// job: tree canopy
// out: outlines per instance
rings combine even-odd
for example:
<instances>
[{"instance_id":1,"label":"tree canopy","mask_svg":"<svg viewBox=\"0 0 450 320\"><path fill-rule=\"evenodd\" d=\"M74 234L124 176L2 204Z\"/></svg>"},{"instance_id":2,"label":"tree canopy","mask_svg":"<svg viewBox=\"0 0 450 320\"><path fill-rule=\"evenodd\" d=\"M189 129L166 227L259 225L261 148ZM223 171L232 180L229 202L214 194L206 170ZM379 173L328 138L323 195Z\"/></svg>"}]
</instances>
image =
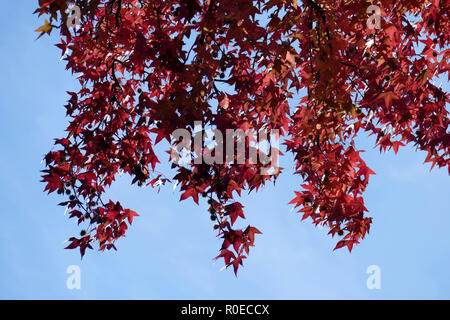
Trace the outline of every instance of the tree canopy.
<instances>
[{"instance_id":1,"label":"tree canopy","mask_svg":"<svg viewBox=\"0 0 450 320\"><path fill-rule=\"evenodd\" d=\"M46 168L42 177L48 192L56 192L68 198L60 204L69 208L70 216L85 226L80 235L70 238L69 249L79 248L82 254L95 243L102 250L116 249L115 241L125 235L137 212L123 207L117 200L104 199L104 194L119 173L126 173L140 186L158 187L169 180L181 186L181 201L191 197L197 204L202 197L209 203L212 222L223 242L218 257L237 272L260 231L254 226L238 229L234 223L245 218L242 204L236 199L243 190L256 191L269 181L275 181L283 169L275 168L267 174L261 173L267 164L248 160L238 163L237 154L223 163L190 162L186 164L171 162L175 177L167 177L158 172L158 164L166 154L156 155L155 145L165 140L175 148L182 142L173 138L172 133L181 127L195 136L195 121L221 132L231 129L247 131L278 130L287 151L293 153L299 185L291 204L295 206L303 219L311 219L314 224L328 227L330 236L339 236L336 248L347 247L350 251L369 231L372 220L367 214L363 195L373 171L366 165L354 141L357 136L366 133L376 136L376 145L382 151L398 149L410 143L428 154L424 162L449 169L448 95L435 81L449 79L449 1L389 0L372 1L280 0L251 1L233 0L74 0L39 0L38 14L46 17L45 24L38 28L39 37L57 30L60 34L59 48L68 69L78 76L80 91L70 93L66 108L69 121L65 136L55 140L55 148L45 156ZM262 152L249 135L245 137L245 156L252 150ZM206 148L192 152L194 159L208 152L223 157L219 151Z\"/></svg>"}]
</instances>

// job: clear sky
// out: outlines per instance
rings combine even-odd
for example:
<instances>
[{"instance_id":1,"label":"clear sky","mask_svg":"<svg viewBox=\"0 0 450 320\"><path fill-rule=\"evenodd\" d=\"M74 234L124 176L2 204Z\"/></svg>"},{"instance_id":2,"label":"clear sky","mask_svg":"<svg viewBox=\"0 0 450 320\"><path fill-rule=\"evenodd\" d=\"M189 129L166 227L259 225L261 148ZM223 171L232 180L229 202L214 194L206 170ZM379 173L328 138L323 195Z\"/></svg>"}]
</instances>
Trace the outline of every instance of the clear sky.
<instances>
[{"instance_id":1,"label":"clear sky","mask_svg":"<svg viewBox=\"0 0 450 320\"><path fill-rule=\"evenodd\" d=\"M325 235L327 230L316 228L308 221L300 222L300 217L288 204L301 182L299 177L292 175L291 157L283 157L280 165L286 169L275 186L267 185L260 193L243 196L247 222L258 227L262 232L237 278L230 269L221 272L222 263L213 261L222 242L214 234L205 202L197 206L191 201L178 202L180 193L169 186L163 187L159 195L155 190L130 187L128 178L120 179L110 192L112 198L140 213L126 237L118 242L118 252L88 251L82 262L78 251L64 250L64 240L79 232L75 222L69 221L62 207L57 207L60 197L43 194L44 185L40 182L41 159L52 147L52 138L61 137L67 122L63 106L68 98L65 91L77 89L75 78L65 70L64 62L59 62L60 50L53 45L58 39L45 36L36 42L37 33L32 31L44 22L32 14L38 1L3 1L0 13L0 65L2 74L0 78L0 200L0 299L296 299L367 299L450 298L450 179L445 169L429 171L431 165L422 163L426 155L409 148L400 149L399 154L382 154L372 148L373 140L362 138L359 145L365 150L364 159L375 172L365 196L366 204L374 221L370 234L351 254L344 250L332 251L337 240ZM66 287L67 269L71 265L79 265L81 270L81 290L70 290ZM366 287L367 269L371 265L378 265L381 271L381 290L370 290Z\"/></svg>"}]
</instances>

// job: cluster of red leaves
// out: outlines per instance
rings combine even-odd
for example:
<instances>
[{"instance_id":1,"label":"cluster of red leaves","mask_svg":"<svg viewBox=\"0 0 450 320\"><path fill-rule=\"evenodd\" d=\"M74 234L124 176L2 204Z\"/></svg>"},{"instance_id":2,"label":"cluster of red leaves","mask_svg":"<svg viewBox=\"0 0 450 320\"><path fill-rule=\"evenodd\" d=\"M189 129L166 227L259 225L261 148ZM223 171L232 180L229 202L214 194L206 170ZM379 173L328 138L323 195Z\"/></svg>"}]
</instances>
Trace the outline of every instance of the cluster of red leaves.
<instances>
[{"instance_id":1,"label":"cluster of red leaves","mask_svg":"<svg viewBox=\"0 0 450 320\"><path fill-rule=\"evenodd\" d=\"M155 186L167 180L154 172L159 160L153 150L154 145L163 140L171 141L170 135L175 129L184 128L194 131L193 123L198 120L223 132L227 129L280 130L288 150L295 155L296 173L303 178L302 188L291 202L316 224L328 225L331 235L343 236L335 248L346 246L350 250L369 230L371 218L367 217L362 195L373 171L367 167L353 143L358 133L367 132L375 136L380 150L397 149L409 143L427 152L426 162L449 168L448 95L431 81L449 73L449 1L381 0L376 3L382 11L381 29L368 29L367 24L369 1L281 0L251 1L221 0L74 0L40 0L37 13L51 17L38 31L49 34L58 27L61 37L59 47L70 70L78 75L81 90L69 93L71 97L66 107L70 121L65 138L56 140L57 150L47 154L44 181L49 192L67 193L69 201L63 203L73 210L70 216L89 222L90 230L82 232L81 238L72 238L68 248L80 248L82 254L96 240L102 249L114 249L114 242L124 234L136 213L110 201L104 204L101 196L120 172L128 173L136 183ZM208 165L203 163L184 166L172 165L178 172L174 179L181 185L181 200L191 197L198 203L200 195L209 198L211 218L223 241L219 257L237 271L259 231L255 228L232 229L236 219L245 217L241 205L233 198L243 190L256 190L269 180L275 181L280 171L269 177L260 174L261 165L243 164ZM81 25L75 30L68 30L67 23L70 2L81 8Z\"/></svg>"}]
</instances>

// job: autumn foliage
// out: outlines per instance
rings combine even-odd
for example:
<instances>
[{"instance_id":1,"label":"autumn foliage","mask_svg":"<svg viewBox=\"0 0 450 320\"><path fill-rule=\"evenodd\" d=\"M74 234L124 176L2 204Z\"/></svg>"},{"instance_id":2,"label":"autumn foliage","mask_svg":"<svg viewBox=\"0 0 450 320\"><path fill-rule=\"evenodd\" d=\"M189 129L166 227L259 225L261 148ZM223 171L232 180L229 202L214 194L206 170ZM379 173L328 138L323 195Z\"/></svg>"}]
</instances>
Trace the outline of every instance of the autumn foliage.
<instances>
[{"instance_id":1,"label":"autumn foliage","mask_svg":"<svg viewBox=\"0 0 450 320\"><path fill-rule=\"evenodd\" d=\"M328 227L330 235L339 237L336 248L346 247L350 250L369 232L371 221L362 197L373 171L367 166L353 140L359 134L375 135L378 148L396 152L408 143L427 153L425 162L449 169L449 119L446 107L449 97L436 82L449 80L449 1L390 0L372 1L278 0L254 1L232 0L185 0L181 1L131 0L39 0L38 14L46 17L46 23L37 30L40 35L58 30L60 34L59 48L70 71L76 75L80 85L79 92L70 92L66 108L69 121L65 136L56 140L55 148L45 156L46 167L43 177L46 191L65 195L70 217L87 226L80 236L72 237L68 248L79 248L82 255L96 243L100 250L115 248L115 241L125 234L137 213L124 207L117 201L104 199L104 194L120 172L128 173L139 186L158 186L169 181L181 186L181 201L191 197L197 204L203 196L209 204L212 222L223 242L218 256L236 272L260 231L251 226L237 230L235 222L245 218L242 204L235 199L243 190L256 191L267 182L276 180L282 170L277 170L271 175L260 175L261 164L191 164L187 166L173 164L174 177L167 178L158 173L157 167L161 160L167 161L168 154L155 155L154 146L164 140L175 145L170 136L178 127L194 131L193 124L197 120L223 131L230 128L280 130L285 148L295 156L295 172L299 177L299 186L291 203L298 208L301 218ZM369 28L367 22L373 13L366 11L372 3L380 8L380 28ZM80 25L70 29L71 5L80 7Z\"/></svg>"}]
</instances>

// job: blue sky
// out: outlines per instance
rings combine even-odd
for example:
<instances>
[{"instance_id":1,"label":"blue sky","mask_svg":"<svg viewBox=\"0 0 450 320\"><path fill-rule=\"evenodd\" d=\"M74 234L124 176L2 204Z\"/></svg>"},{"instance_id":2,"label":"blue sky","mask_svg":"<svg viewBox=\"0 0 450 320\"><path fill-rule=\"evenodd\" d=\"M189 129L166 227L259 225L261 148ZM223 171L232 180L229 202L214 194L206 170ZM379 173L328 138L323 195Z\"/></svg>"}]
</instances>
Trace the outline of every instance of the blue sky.
<instances>
[{"instance_id":1,"label":"blue sky","mask_svg":"<svg viewBox=\"0 0 450 320\"><path fill-rule=\"evenodd\" d=\"M398 155L381 153L372 148L373 140L365 138L360 140L360 146L367 150L363 157L375 172L365 196L366 204L374 221L370 234L351 254L344 250L332 251L336 241L325 235L327 231L316 228L308 221L300 222L300 217L287 205L301 182L298 176L292 176L291 157L283 157L280 165L286 169L275 187L269 184L260 192L243 198L248 223L257 226L262 232L237 279L231 270L220 271L222 264L213 260L221 244L214 234L204 201L199 207L191 201L178 202L179 192L164 186L159 194L153 190L130 187L128 179L122 177L110 191L111 197L140 213L126 237L118 243L118 252L99 253L90 250L81 262L78 251L64 250L64 240L80 231L74 222L68 220L63 208L56 205L61 198L43 194L43 184L39 182L42 158L52 147L52 139L61 136L67 123L63 106L68 98L65 91L77 89L74 77L65 70L64 62L59 62L60 52L54 45L56 38L44 37L37 42L34 31L44 20L31 15L38 1L4 2L0 14L0 28L2 35L0 45L0 113L0 201L2 220L0 224L0 298L5 299L327 299L412 299L450 298L450 238L448 232L450 225L450 179L445 169L429 171L430 166L423 164L425 154L409 148L401 149ZM81 290L70 290L66 288L67 268L71 265L79 265L81 269ZM380 290L369 290L366 286L368 265L379 265L382 277Z\"/></svg>"}]
</instances>

